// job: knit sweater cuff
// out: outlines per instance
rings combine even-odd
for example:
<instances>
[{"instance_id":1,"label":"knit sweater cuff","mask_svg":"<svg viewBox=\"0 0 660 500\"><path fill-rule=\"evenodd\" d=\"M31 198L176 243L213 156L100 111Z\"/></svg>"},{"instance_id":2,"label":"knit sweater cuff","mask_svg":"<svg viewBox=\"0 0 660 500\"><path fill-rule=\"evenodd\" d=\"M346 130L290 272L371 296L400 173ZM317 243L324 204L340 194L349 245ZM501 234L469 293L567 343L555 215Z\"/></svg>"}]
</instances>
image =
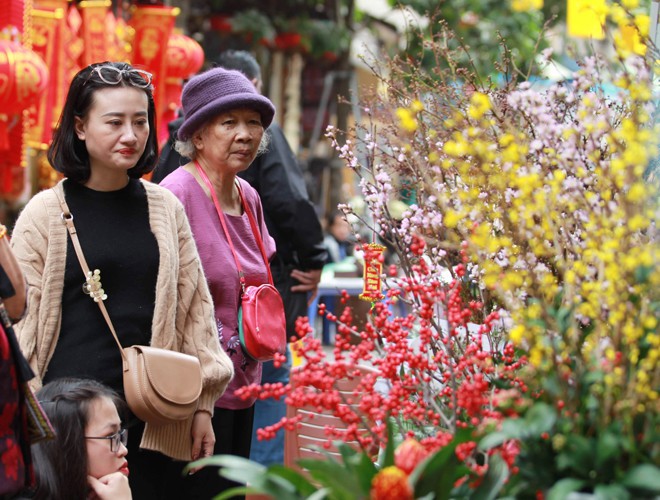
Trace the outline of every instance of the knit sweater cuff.
<instances>
[{"instance_id":1,"label":"knit sweater cuff","mask_svg":"<svg viewBox=\"0 0 660 500\"><path fill-rule=\"evenodd\" d=\"M166 425L158 426L146 425L140 448L157 451L165 455L178 460L190 461L192 453L192 439L191 435L192 417L190 419Z\"/></svg>"},{"instance_id":2,"label":"knit sweater cuff","mask_svg":"<svg viewBox=\"0 0 660 500\"><path fill-rule=\"evenodd\" d=\"M197 409L206 411L213 415L214 408L217 397L215 391L211 391L207 392L206 391L201 394L199 399Z\"/></svg>"}]
</instances>

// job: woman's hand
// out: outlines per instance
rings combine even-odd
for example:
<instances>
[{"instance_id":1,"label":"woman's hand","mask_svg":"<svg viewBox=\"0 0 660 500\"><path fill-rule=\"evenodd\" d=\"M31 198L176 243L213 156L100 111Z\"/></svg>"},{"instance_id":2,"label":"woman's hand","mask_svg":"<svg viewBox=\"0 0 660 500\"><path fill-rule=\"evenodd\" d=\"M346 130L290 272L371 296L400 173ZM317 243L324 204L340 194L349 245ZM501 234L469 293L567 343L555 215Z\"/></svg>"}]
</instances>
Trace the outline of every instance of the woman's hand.
<instances>
[{"instance_id":1,"label":"woman's hand","mask_svg":"<svg viewBox=\"0 0 660 500\"><path fill-rule=\"evenodd\" d=\"M206 411L197 411L194 416L191 432L192 439L193 439L191 460L195 460L213 455L214 450L215 438L211 420L211 414ZM198 469L190 471L191 475Z\"/></svg>"},{"instance_id":2,"label":"woman's hand","mask_svg":"<svg viewBox=\"0 0 660 500\"><path fill-rule=\"evenodd\" d=\"M115 472L97 479L91 476L88 476L88 482L99 500L132 500L132 495L129 484L128 477L120 472Z\"/></svg>"}]
</instances>

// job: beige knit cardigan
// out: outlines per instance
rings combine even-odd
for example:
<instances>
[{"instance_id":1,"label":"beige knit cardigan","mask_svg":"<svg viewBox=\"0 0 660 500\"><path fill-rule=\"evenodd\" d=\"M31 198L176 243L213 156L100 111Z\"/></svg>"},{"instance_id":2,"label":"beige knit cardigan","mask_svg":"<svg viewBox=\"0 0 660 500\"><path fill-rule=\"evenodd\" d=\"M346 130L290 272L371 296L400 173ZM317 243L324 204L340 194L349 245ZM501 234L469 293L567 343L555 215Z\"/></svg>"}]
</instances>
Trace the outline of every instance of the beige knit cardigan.
<instances>
[{"instance_id":1,"label":"beige knit cardigan","mask_svg":"<svg viewBox=\"0 0 660 500\"><path fill-rule=\"evenodd\" d=\"M146 190L149 210L149 222L159 248L160 258L156 289L151 345L194 355L200 359L203 375L203 388L197 409L213 412L215 401L221 396L233 375L233 365L219 343L212 300L183 206L171 192L150 182L141 181ZM28 291L28 305L26 315L16 326L20 346L36 375L33 385L35 389L39 387L55 348L60 331L62 298L67 248L67 230L61 219L61 208L53 190L45 190L34 196L19 215L12 236L12 247L27 279ZM147 424L140 446L182 460L191 460L191 419L175 424L155 427ZM54 187L63 196L62 181Z\"/></svg>"}]
</instances>

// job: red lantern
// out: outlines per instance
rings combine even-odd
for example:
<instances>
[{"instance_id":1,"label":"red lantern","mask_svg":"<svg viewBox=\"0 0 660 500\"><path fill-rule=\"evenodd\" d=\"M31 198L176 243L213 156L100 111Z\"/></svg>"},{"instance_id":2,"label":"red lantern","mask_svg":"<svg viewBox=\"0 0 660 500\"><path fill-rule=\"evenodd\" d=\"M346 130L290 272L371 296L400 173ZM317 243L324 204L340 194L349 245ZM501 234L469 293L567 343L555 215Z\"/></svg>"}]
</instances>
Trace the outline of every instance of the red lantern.
<instances>
[{"instance_id":1,"label":"red lantern","mask_svg":"<svg viewBox=\"0 0 660 500\"><path fill-rule=\"evenodd\" d=\"M7 114L19 113L31 105L36 103L41 93L46 89L48 82L48 68L39 55L15 42L0 40L0 109Z\"/></svg>"},{"instance_id":2,"label":"red lantern","mask_svg":"<svg viewBox=\"0 0 660 500\"><path fill-rule=\"evenodd\" d=\"M0 109L2 113L0 117L0 152L9 150L8 131L9 123L16 123L16 118L11 116L18 114L30 106L37 103L40 95L47 87L49 74L47 66L38 54L25 48L18 43L0 39Z\"/></svg>"},{"instance_id":3,"label":"red lantern","mask_svg":"<svg viewBox=\"0 0 660 500\"><path fill-rule=\"evenodd\" d=\"M204 61L204 51L200 44L193 39L180 33L172 33L169 38L167 47L166 64L166 72L167 78L176 78L187 79L198 71L201 67Z\"/></svg>"},{"instance_id":4,"label":"red lantern","mask_svg":"<svg viewBox=\"0 0 660 500\"><path fill-rule=\"evenodd\" d=\"M180 107L180 98L183 81L196 73L201 68L204 61L204 52L202 47L193 39L180 33L175 32L169 36L166 55L166 68L165 95L166 107L158 119L159 125L158 139L161 144L169 138L169 132L166 125L177 117L177 112Z\"/></svg>"}]
</instances>

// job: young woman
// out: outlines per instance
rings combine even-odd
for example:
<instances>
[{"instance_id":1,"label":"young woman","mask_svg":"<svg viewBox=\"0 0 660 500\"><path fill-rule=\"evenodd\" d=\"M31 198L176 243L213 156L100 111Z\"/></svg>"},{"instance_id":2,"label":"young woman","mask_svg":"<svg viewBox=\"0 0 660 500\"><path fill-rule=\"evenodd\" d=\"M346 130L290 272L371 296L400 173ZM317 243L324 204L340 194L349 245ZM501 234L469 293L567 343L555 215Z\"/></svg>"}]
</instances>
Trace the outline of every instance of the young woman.
<instances>
[{"instance_id":1,"label":"young woman","mask_svg":"<svg viewBox=\"0 0 660 500\"><path fill-rule=\"evenodd\" d=\"M31 199L17 220L11 243L28 281L28 308L24 319L16 325L20 346L40 382L46 383L61 377L84 377L100 381L122 394L121 355L96 302L82 290L85 278L63 221L59 198L64 197L70 209L83 252L91 269L100 269L101 283L107 297L105 304L123 347L140 344L180 351L200 358L203 376L203 388L195 415L185 422L154 427L129 417L130 438L128 444L132 459L131 487L135 496L141 499L178 498L167 482L171 458L188 461L212 454L215 439L211 421L215 401L224 391L233 373L233 365L219 345L212 301L186 215L180 202L167 190L139 179L155 165L157 149L154 105L150 75L127 64L106 62L88 66L74 77L48 154L50 164L66 177L51 190L43 191Z\"/></svg>"},{"instance_id":2,"label":"young woman","mask_svg":"<svg viewBox=\"0 0 660 500\"><path fill-rule=\"evenodd\" d=\"M117 394L106 386L93 380L64 378L47 384L36 394L55 431L55 439L45 440L33 445L34 466L36 481L36 486L31 498L49 500L90 499L126 500L132 498L128 480L129 473L126 443L127 431L122 425L118 410L124 405Z\"/></svg>"}]
</instances>

